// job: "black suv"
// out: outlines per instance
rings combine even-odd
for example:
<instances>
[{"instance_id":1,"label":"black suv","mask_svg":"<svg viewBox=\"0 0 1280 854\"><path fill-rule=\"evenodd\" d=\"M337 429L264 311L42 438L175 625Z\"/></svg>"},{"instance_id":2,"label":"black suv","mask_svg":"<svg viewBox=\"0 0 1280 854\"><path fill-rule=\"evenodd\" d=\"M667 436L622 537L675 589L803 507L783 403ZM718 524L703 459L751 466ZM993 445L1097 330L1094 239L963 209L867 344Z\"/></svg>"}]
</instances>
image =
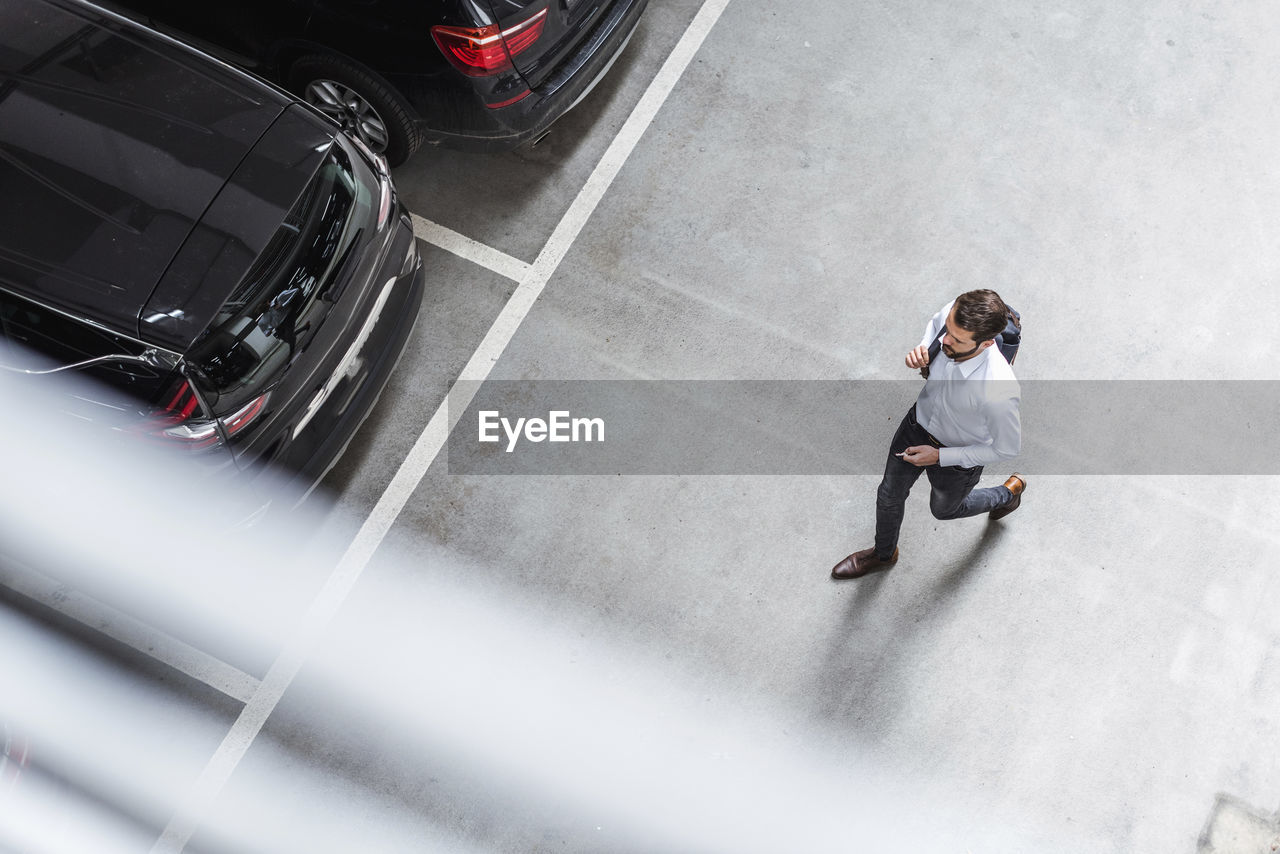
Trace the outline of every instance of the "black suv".
<instances>
[{"instance_id":1,"label":"black suv","mask_svg":"<svg viewBox=\"0 0 1280 854\"><path fill-rule=\"evenodd\" d=\"M215 0L104 0L104 4L269 78L300 95L397 166L424 142L471 148L508 148L537 137L590 90L629 40L648 0Z\"/></svg>"},{"instance_id":2,"label":"black suv","mask_svg":"<svg viewBox=\"0 0 1280 854\"><path fill-rule=\"evenodd\" d=\"M0 367L10 379L36 383L52 373L96 379L95 392L68 396L66 410L198 455L213 468L232 473L284 467L307 489L332 465L380 393L409 336L422 300L423 272L409 220L394 193L385 161L288 94L148 29L76 0L6 0L0 7Z\"/></svg>"}]
</instances>

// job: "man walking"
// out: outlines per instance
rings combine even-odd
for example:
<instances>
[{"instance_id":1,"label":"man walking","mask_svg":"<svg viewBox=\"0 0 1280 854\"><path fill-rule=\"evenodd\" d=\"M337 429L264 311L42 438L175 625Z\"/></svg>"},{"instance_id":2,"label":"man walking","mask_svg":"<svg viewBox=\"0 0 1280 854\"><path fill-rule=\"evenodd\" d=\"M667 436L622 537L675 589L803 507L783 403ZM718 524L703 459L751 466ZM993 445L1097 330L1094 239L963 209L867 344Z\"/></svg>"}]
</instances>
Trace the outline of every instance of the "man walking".
<instances>
[{"instance_id":1,"label":"man walking","mask_svg":"<svg viewBox=\"0 0 1280 854\"><path fill-rule=\"evenodd\" d=\"M874 547L851 554L832 568L833 579L851 579L891 568L899 558L897 544L907 496L923 470L931 485L930 510L937 519L954 519L986 513L995 521L1018 509L1026 481L1015 473L1000 486L975 490L985 465L1014 457L1020 452L1020 390L1010 366L994 342L1008 322L1008 308L993 290L973 290L959 296L930 320L920 345L906 354L906 366L915 369L926 369L927 382L894 435L876 500L876 534ZM940 339L940 347L930 365L930 345Z\"/></svg>"}]
</instances>

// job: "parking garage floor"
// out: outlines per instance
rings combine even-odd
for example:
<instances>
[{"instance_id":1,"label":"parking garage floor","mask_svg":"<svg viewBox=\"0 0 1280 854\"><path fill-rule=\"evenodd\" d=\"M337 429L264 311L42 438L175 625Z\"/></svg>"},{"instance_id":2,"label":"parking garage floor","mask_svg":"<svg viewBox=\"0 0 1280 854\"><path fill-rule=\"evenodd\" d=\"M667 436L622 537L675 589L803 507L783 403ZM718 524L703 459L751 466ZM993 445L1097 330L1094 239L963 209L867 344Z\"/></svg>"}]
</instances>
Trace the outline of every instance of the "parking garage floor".
<instances>
[{"instance_id":1,"label":"parking garage floor","mask_svg":"<svg viewBox=\"0 0 1280 854\"><path fill-rule=\"evenodd\" d=\"M1274 69L1280 64L1280 18L1263 2L1033 5L652 0L637 34L606 79L538 145L498 156L426 149L394 175L416 224L429 274L425 309L397 373L356 441L310 503L335 541L361 543L334 594L329 564L294 579L300 624L318 593L331 606L313 641L340 660L344 644L371 644L385 657L361 695L413 698L402 726L431 728L430 706L460 706L493 741L442 770L421 759L465 738L440 734L410 748L367 725L358 700L316 708L307 661L254 673L262 730L232 754L202 822L269 800L273 822L307 826L336 850L647 851L1264 852L1279 844L1280 556L1279 486L1267 446L1238 448L1247 474L1189 474L1160 439L1160 417L1118 440L1136 456L1164 454L1166 474L1032 472L1020 511L1000 522L932 519L923 480L910 499L896 568L855 582L832 581L830 566L873 539L875 473L469 475L452 472L442 444L450 388L464 381L908 380L903 358L937 308L964 290L992 286L1024 314L1024 341L1015 370L1022 382L1279 380L1270 331L1279 310L1280 245L1269 234L1280 213ZM266 796L258 772L284 744L300 776ZM603 764L587 762L571 735L585 721L601 727ZM383 612L385 591L441 606L414 616ZM598 699L633 680L659 703ZM422 660L424 645L484 685L452 682L448 666ZM218 834L190 828L190 850L221 850ZM883 448L890 424L849 440ZM1214 412L1184 412L1213 441ZM722 440L731 446L751 425L728 422Z\"/></svg>"}]
</instances>

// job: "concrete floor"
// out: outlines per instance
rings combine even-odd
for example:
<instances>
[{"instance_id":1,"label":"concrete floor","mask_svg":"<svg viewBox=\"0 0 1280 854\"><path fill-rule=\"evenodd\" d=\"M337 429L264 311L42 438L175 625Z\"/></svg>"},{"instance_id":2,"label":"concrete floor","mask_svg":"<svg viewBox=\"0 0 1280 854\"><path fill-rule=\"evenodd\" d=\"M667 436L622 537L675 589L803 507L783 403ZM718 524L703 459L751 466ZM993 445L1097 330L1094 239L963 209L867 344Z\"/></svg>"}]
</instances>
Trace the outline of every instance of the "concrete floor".
<instances>
[{"instance_id":1,"label":"concrete floor","mask_svg":"<svg viewBox=\"0 0 1280 854\"><path fill-rule=\"evenodd\" d=\"M785 8L741 0L730 4L492 373L494 379L904 379L903 357L936 307L966 288L994 286L1026 317L1020 379L1276 380L1270 326L1280 311L1280 245L1268 235L1280 209L1274 69L1280 65L1280 20L1266 4L1159 0L1135 5L847 4L801 0ZM464 477L435 463L397 523L392 541L410 553L451 556L502 590L547 600L617 637L674 660L710 695L754 697L856 745L912 784L903 805L925 816L941 803L970 818L943 831L950 851L1261 851L1278 838L1270 810L1280 804L1280 598L1275 477L1036 475L1020 511L1002 523L932 520L922 485L911 498L897 569L856 583L831 582L829 566L872 538L875 477ZM615 74L535 150L490 158L428 151L399 172L398 185L414 212L530 262L697 6L656 0ZM430 247L434 284L414 349L358 448L329 480L343 510L367 511L513 285ZM530 828L474 830L479 849L585 848L573 831L530 845ZM1228 841L1231 804L1255 823ZM859 439L882 447L892 430ZM850 779L850 807L865 793Z\"/></svg>"},{"instance_id":2,"label":"concrete floor","mask_svg":"<svg viewBox=\"0 0 1280 854\"><path fill-rule=\"evenodd\" d=\"M386 658L362 691L412 699L425 731L437 705L463 708L499 748L514 734L577 769L536 731L521 732L530 714L576 722L593 695L546 693L570 663L584 662L587 686L635 685L697 698L699 727L643 721L671 791L633 790L622 762L557 797L501 749L474 768L435 761L455 745L391 738L358 702L311 703L314 673L305 674L230 781L219 809L261 809L265 820L328 840L328 850L622 851L709 850L1184 852L1247 854L1276 850L1280 796L1280 585L1276 579L1280 480L1272 476L1032 476L1021 510L1002 522L933 520L922 481L910 500L896 569L855 583L830 580L831 564L872 540L875 476L461 476L437 459L426 472L327 639L329 653L372 642ZM901 361L934 310L964 289L993 286L1024 313L1026 336L1016 369L1021 380L1280 380L1271 347L1280 247L1268 234L1280 215L1275 68L1280 67L1280 16L1260 2L1025 5L731 1L489 375L494 380L909 380ZM414 214L531 263L702 5L696 0L652 0L640 29L608 78L537 147L498 156L427 150L397 172L397 186ZM380 405L313 503L337 541L353 537L513 291L512 280L424 242L431 281L422 320ZM743 788L733 801L699 789L712 753ZM749 760L814 749L813 771L790 776ZM298 772L295 784L264 789L258 769L282 763ZM300 613L330 567L296 581ZM208 831L189 850L233 850ZM453 627L479 600L496 610ZM856 439L884 447L893 425ZM628 722L625 703L594 723ZM527 692L488 693L504 678ZM1158 443L1131 435L1134 454ZM725 424L726 442L752 425ZM485 685L453 686L461 672Z\"/></svg>"}]
</instances>

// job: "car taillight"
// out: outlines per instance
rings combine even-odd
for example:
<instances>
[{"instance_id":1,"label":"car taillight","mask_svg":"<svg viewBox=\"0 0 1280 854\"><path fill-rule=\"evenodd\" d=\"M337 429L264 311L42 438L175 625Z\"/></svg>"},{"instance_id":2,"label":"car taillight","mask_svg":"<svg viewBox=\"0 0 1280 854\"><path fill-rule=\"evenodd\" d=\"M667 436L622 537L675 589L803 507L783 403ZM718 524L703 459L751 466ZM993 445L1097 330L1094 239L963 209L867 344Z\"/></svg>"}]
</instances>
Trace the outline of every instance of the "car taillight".
<instances>
[{"instance_id":1,"label":"car taillight","mask_svg":"<svg viewBox=\"0 0 1280 854\"><path fill-rule=\"evenodd\" d=\"M512 67L512 59L533 45L541 37L548 10L544 8L529 19L505 29L496 24L480 28L454 27L438 25L431 28L432 35L445 57L464 74L477 77L495 75Z\"/></svg>"},{"instance_id":2,"label":"car taillight","mask_svg":"<svg viewBox=\"0 0 1280 854\"><path fill-rule=\"evenodd\" d=\"M191 419L198 406L198 402L189 382L184 380L161 414L149 422L153 435L180 443L189 449L196 450L215 446L221 439L217 421L203 419ZM235 412L220 419L224 431L229 438L244 430L263 412L270 393L255 398Z\"/></svg>"},{"instance_id":3,"label":"car taillight","mask_svg":"<svg viewBox=\"0 0 1280 854\"><path fill-rule=\"evenodd\" d=\"M185 446L194 450L211 447L217 444L220 439L215 422L210 421L202 422L188 422L165 428L158 433L162 437L180 442Z\"/></svg>"},{"instance_id":4,"label":"car taillight","mask_svg":"<svg viewBox=\"0 0 1280 854\"><path fill-rule=\"evenodd\" d=\"M245 429L264 409L269 395L264 394L256 398L236 412L222 419L223 426L229 436L233 436Z\"/></svg>"}]
</instances>

